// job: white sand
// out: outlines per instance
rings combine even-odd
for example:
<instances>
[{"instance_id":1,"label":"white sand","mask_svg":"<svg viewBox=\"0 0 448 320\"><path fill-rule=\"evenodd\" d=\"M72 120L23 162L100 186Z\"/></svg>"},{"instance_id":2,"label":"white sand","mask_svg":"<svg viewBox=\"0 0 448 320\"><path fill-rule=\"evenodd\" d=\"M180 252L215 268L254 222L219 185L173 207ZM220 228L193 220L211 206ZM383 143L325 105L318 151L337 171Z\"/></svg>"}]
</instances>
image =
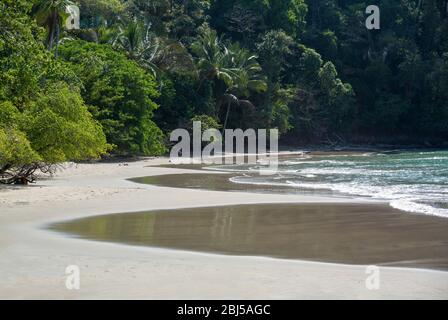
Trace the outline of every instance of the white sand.
<instances>
[{"instance_id":1,"label":"white sand","mask_svg":"<svg viewBox=\"0 0 448 320\"><path fill-rule=\"evenodd\" d=\"M73 165L53 179L41 181L35 186L6 190L0 189L0 298L5 299L241 299L382 299L448 299L448 272L391 268L381 268L381 286L379 290L367 290L365 285L366 275L364 267L251 257L236 257L147 248L74 239L42 229L48 223L93 215L159 209L246 203L303 202L330 201L336 200L292 195L270 195L218 192L164 188L135 184L124 179L128 178L187 171L183 170L145 167L150 164L167 163L166 158L129 163L129 167L116 164L93 164ZM65 268L69 265L79 265L81 272L81 290L70 291L65 288Z\"/></svg>"}]
</instances>

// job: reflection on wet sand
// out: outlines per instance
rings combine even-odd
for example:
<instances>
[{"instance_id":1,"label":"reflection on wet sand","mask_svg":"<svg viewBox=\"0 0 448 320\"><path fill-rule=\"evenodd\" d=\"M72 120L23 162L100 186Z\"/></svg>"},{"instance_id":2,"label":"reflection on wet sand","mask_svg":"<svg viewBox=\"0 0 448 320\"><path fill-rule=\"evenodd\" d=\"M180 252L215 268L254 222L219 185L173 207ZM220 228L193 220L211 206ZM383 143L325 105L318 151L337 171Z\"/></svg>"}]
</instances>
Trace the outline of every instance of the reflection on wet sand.
<instances>
[{"instance_id":1,"label":"reflection on wet sand","mask_svg":"<svg viewBox=\"0 0 448 320\"><path fill-rule=\"evenodd\" d=\"M403 213L383 205L339 204L275 204L271 205L248 205L174 210L108 215L88 218L51 225L51 229L73 235L80 238L145 246L236 255L247 255L355 264L368 264L431 268L448 270L448 219Z\"/></svg>"}]
</instances>

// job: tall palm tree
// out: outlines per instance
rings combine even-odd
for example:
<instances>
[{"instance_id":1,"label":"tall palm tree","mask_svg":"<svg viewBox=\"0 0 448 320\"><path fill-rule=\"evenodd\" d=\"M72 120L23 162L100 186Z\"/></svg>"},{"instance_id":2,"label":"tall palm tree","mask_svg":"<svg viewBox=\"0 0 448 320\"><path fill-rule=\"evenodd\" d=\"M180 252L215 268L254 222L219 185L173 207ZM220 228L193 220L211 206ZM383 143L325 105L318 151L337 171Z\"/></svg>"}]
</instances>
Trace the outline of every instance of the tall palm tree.
<instances>
[{"instance_id":1,"label":"tall palm tree","mask_svg":"<svg viewBox=\"0 0 448 320\"><path fill-rule=\"evenodd\" d=\"M254 108L254 105L248 99L252 92L260 92L268 90L266 81L261 74L261 67L257 60L257 56L251 54L248 50L241 48L238 43L227 46L218 36L216 31L208 29L201 35L197 41L192 44L191 48L197 59L197 66L200 76L199 86L198 91L206 80L213 81L220 81L224 83L226 88L218 100L218 109L223 105L227 106L224 122L223 131L227 128L231 106L236 105L243 107Z\"/></svg>"},{"instance_id":2,"label":"tall palm tree","mask_svg":"<svg viewBox=\"0 0 448 320\"><path fill-rule=\"evenodd\" d=\"M216 31L209 29L203 33L191 46L192 51L197 58L197 67L200 74L200 81L198 91L202 86L205 80L210 80L208 81L220 80L224 82L228 88L233 85L233 71L231 67L230 55L229 51L217 34Z\"/></svg>"},{"instance_id":3,"label":"tall palm tree","mask_svg":"<svg viewBox=\"0 0 448 320\"><path fill-rule=\"evenodd\" d=\"M235 44L231 45L228 50L231 64L232 76L233 79L232 84L227 90L222 99L227 103L227 109L223 129L226 129L231 107L232 105L236 105L240 107L255 108L251 101L247 100L252 92L263 92L267 90L267 84L266 80L262 74L262 69L257 60L257 56L252 54L247 50L239 46L236 42Z\"/></svg>"},{"instance_id":4,"label":"tall palm tree","mask_svg":"<svg viewBox=\"0 0 448 320\"><path fill-rule=\"evenodd\" d=\"M216 31L208 29L201 35L197 41L193 43L191 48L197 59L197 65L200 75L200 79L199 90L205 80L214 81L222 81L226 88L218 100L218 110L223 104L227 106L224 122L223 133L227 126L229 116L232 105L254 108L253 104L248 100L242 98L249 98L251 92L261 92L267 90L267 84L261 73L262 69L257 61L257 57L236 43L228 46L218 37Z\"/></svg>"},{"instance_id":5,"label":"tall palm tree","mask_svg":"<svg viewBox=\"0 0 448 320\"><path fill-rule=\"evenodd\" d=\"M175 40L161 38L156 36L151 30L151 25L134 21L124 26L120 26L115 37L113 37L112 44L114 48L125 51L130 59L134 60L147 69L158 79L162 71L175 71L187 69L191 70L193 66L193 61L190 55L184 46Z\"/></svg>"},{"instance_id":6,"label":"tall palm tree","mask_svg":"<svg viewBox=\"0 0 448 320\"><path fill-rule=\"evenodd\" d=\"M58 55L58 48L61 30L61 28L65 20L68 16L67 11L67 7L74 4L69 0L37 0L37 1L33 8L33 12L39 25L44 26L47 30L47 48L51 51L55 46L55 57L59 56Z\"/></svg>"}]
</instances>

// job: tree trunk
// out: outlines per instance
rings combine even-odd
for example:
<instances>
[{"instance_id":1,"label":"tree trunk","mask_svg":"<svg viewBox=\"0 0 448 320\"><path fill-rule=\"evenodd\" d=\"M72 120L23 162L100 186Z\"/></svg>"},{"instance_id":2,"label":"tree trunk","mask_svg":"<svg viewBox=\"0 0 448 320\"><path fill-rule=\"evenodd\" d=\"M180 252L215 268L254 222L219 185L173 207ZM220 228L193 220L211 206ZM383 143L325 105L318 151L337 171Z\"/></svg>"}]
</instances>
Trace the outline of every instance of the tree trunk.
<instances>
[{"instance_id":1,"label":"tree trunk","mask_svg":"<svg viewBox=\"0 0 448 320\"><path fill-rule=\"evenodd\" d=\"M57 60L58 56L59 43L60 37L60 28L59 17L57 17L56 20L56 42L55 57Z\"/></svg>"},{"instance_id":2,"label":"tree trunk","mask_svg":"<svg viewBox=\"0 0 448 320\"><path fill-rule=\"evenodd\" d=\"M54 14L53 16L50 24L49 37L48 46L48 50L51 51L53 47L53 44L55 31Z\"/></svg>"},{"instance_id":3,"label":"tree trunk","mask_svg":"<svg viewBox=\"0 0 448 320\"><path fill-rule=\"evenodd\" d=\"M230 111L231 103L229 100L228 104L226 114L225 120L223 128L223 136L225 133L225 131L227 127L227 124Z\"/></svg>"}]
</instances>

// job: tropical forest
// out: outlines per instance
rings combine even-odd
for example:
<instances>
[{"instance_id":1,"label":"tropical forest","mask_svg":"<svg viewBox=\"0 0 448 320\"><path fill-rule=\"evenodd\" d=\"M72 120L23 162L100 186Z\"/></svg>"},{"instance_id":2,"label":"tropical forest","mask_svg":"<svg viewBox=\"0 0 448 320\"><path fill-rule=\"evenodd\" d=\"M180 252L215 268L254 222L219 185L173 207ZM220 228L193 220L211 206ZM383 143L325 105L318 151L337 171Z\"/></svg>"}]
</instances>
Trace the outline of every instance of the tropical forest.
<instances>
[{"instance_id":1,"label":"tropical forest","mask_svg":"<svg viewBox=\"0 0 448 320\"><path fill-rule=\"evenodd\" d=\"M194 120L202 121L204 126L217 129L254 128L279 129L281 146L328 146L394 144L431 147L446 146L448 139L448 0L378 0L374 1L342 0L0 0L0 174L3 182L13 182L38 170L51 170L53 164L115 156L156 156L168 153L170 132L178 128L190 129ZM372 4L378 6L380 28L366 28L366 8ZM72 5L79 8L79 28L67 28L68 10Z\"/></svg>"}]
</instances>

